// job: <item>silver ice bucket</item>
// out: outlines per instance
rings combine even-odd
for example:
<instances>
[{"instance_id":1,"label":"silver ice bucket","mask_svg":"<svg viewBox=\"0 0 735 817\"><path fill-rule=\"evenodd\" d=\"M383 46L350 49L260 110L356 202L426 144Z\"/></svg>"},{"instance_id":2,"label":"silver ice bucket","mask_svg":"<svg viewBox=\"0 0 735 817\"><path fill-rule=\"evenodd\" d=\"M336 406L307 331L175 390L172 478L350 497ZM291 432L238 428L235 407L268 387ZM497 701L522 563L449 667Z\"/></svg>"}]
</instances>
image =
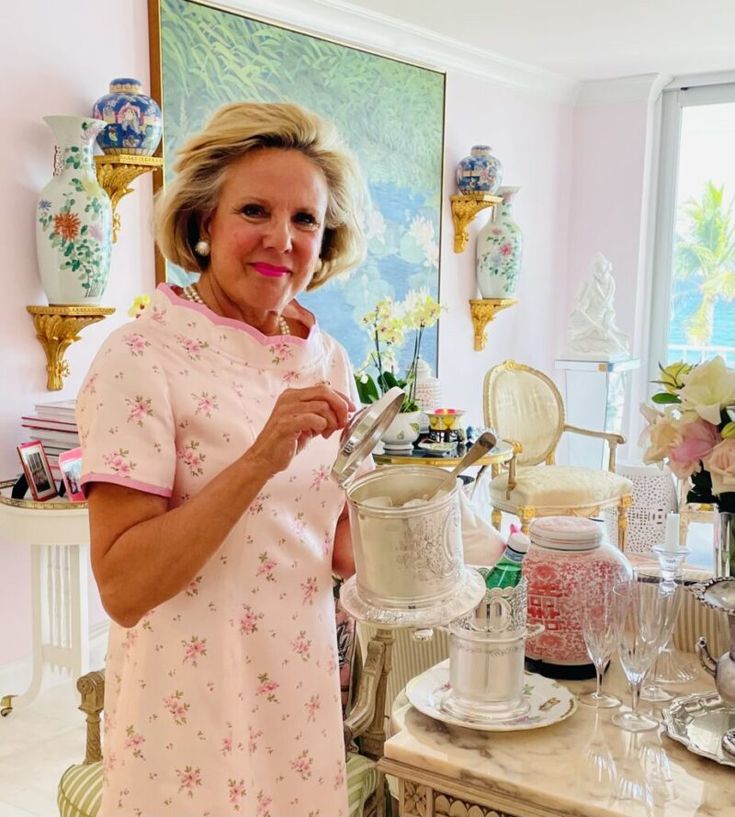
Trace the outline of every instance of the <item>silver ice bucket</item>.
<instances>
[{"instance_id":1,"label":"silver ice bucket","mask_svg":"<svg viewBox=\"0 0 735 817\"><path fill-rule=\"evenodd\" d=\"M529 704L524 698L524 672L525 640L543 632L543 625L526 626L527 584L524 577L517 587L487 589L483 600L472 613L451 623L448 628L450 636L450 688L442 703L442 707L451 714L463 718L489 722L521 716L530 709Z\"/></svg>"},{"instance_id":2,"label":"silver ice bucket","mask_svg":"<svg viewBox=\"0 0 735 817\"><path fill-rule=\"evenodd\" d=\"M380 399L357 414L343 433L339 454L332 468L332 477L346 490L356 571L340 588L342 605L354 618L386 627L429 628L447 623L473 609L484 595L484 581L477 571L467 568L463 563L458 486L456 482L448 490L445 486L446 472L426 466L388 466L360 476L355 475L364 458L370 454L381 433L399 409L404 396L400 389L394 387Z\"/></svg>"},{"instance_id":3,"label":"silver ice bucket","mask_svg":"<svg viewBox=\"0 0 735 817\"><path fill-rule=\"evenodd\" d=\"M381 607L412 609L432 606L454 593L464 574L458 491L456 484L428 501L414 506L402 507L411 500L438 489L446 479L446 472L423 466L393 467L389 466L371 472L356 479L347 489L347 495L355 560L357 592L369 604ZM393 507L382 505L387 498Z\"/></svg>"}]
</instances>

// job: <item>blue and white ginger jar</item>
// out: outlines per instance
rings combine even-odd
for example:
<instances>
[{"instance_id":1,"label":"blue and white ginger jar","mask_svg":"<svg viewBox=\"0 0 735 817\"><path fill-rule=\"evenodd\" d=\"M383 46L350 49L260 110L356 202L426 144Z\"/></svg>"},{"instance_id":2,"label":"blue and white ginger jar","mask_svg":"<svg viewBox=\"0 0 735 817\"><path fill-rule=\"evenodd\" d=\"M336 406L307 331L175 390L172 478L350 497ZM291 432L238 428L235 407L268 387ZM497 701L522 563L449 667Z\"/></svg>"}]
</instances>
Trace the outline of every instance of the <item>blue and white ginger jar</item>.
<instances>
[{"instance_id":1,"label":"blue and white ginger jar","mask_svg":"<svg viewBox=\"0 0 735 817\"><path fill-rule=\"evenodd\" d=\"M118 78L111 81L109 88L111 92L97 100L93 107L92 116L107 123L107 127L97 136L97 143L105 154L113 154L153 155L160 141L162 133L162 115L158 104L150 97L142 93L142 86L139 80L128 78Z\"/></svg>"},{"instance_id":2,"label":"blue and white ginger jar","mask_svg":"<svg viewBox=\"0 0 735 817\"><path fill-rule=\"evenodd\" d=\"M476 145L471 148L471 153L460 161L456 169L456 181L458 189L461 194L481 193L494 194L502 181L502 166L498 159L491 154L491 148L486 145Z\"/></svg>"}]
</instances>

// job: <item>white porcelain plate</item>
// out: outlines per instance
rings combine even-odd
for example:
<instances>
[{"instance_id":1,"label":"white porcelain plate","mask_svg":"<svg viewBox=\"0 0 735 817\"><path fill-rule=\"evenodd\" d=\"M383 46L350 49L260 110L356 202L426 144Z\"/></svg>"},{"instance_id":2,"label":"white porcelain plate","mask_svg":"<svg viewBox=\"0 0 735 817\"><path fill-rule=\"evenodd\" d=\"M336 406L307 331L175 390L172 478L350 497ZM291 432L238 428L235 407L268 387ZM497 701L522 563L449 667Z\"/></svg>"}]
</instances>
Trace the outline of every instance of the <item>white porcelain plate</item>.
<instances>
[{"instance_id":1,"label":"white porcelain plate","mask_svg":"<svg viewBox=\"0 0 735 817\"><path fill-rule=\"evenodd\" d=\"M449 661L445 660L411 680L406 687L406 695L413 706L424 714L448 724L483 731L509 731L526 730L544 727L564 720L577 709L576 697L564 687L555 681L536 674L525 673L524 697L530 705L530 710L520 716L510 717L506 720L474 721L469 717L462 718L446 711L442 705L450 692L449 677Z\"/></svg>"}]
</instances>

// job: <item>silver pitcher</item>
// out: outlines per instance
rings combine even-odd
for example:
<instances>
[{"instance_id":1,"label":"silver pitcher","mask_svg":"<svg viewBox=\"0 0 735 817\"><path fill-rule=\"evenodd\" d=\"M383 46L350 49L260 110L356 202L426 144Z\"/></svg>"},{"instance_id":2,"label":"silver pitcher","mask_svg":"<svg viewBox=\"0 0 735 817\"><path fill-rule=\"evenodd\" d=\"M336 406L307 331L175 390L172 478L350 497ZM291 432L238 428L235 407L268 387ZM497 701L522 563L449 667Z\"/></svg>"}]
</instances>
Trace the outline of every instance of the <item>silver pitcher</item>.
<instances>
[{"instance_id":1,"label":"silver pitcher","mask_svg":"<svg viewBox=\"0 0 735 817\"><path fill-rule=\"evenodd\" d=\"M491 722L521 716L531 707L524 696L524 670L525 640L540 634L544 628L542 624L528 628L526 622L527 600L527 582L523 577L516 587L487 589L483 601L469 614L451 623L448 628L450 636L450 688L441 705L449 714L477 722Z\"/></svg>"},{"instance_id":2,"label":"silver pitcher","mask_svg":"<svg viewBox=\"0 0 735 817\"><path fill-rule=\"evenodd\" d=\"M728 613L730 636L730 649L715 660L708 650L706 639L701 635L697 642L696 649L703 667L714 678L717 691L721 698L727 703L735 706L735 577L715 578L704 583L693 585L690 589L698 600L710 608ZM722 747L729 755L735 755L735 730L729 730L722 737Z\"/></svg>"}]
</instances>

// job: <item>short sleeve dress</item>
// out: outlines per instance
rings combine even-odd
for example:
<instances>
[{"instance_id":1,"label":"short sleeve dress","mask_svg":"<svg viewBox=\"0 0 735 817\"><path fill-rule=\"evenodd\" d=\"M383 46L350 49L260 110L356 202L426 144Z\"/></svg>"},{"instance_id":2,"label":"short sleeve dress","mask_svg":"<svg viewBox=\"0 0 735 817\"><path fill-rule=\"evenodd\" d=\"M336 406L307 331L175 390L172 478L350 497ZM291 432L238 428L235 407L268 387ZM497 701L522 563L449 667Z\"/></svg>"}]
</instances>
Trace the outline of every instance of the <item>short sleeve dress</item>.
<instances>
[{"instance_id":1,"label":"short sleeve dress","mask_svg":"<svg viewBox=\"0 0 735 817\"><path fill-rule=\"evenodd\" d=\"M339 443L334 434L331 439L315 438L286 470L269 481L223 543L184 592L153 609L132 629L112 624L106 670L103 800L99 817L228 817L337 817L348 814L331 568L334 531L346 497L329 476ZM167 285L160 285L142 317L112 333L94 361L78 398L77 416L83 448L82 483L109 482L168 497L173 508L186 501L253 444L279 394L287 387L305 387L324 380L343 393L354 393L349 363L344 349L320 331L311 314L298 306L311 330L307 339L268 335L181 298Z\"/></svg>"}]
</instances>

